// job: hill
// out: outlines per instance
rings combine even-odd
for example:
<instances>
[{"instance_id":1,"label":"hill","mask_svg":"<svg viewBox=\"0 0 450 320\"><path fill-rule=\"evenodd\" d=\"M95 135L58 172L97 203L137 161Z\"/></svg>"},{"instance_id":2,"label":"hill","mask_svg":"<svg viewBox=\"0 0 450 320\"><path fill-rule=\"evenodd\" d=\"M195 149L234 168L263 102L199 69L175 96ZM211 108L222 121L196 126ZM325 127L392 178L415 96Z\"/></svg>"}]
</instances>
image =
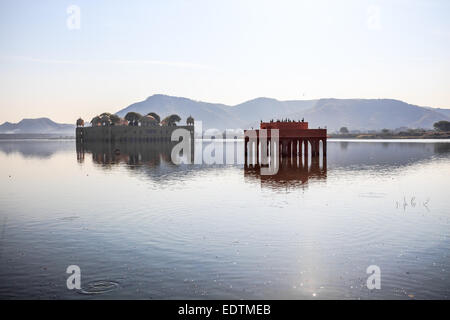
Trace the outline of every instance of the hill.
<instances>
[{"instance_id":1,"label":"hill","mask_svg":"<svg viewBox=\"0 0 450 320\"><path fill-rule=\"evenodd\" d=\"M450 121L450 111L446 109L437 109L412 105L398 100L386 99L330 99L281 101L269 98L258 98L233 106L197 101L181 97L175 97L157 94L149 97L143 101L135 103L115 113L123 117L129 110L145 114L156 111L162 117L174 113L179 114L184 121L190 115L203 122L203 128L216 128L222 130L228 128L242 128L257 127L260 120L267 121L271 119L286 118L297 120L304 118L310 122L311 127L326 127L331 130L337 130L344 125L352 130L368 130L395 129L400 127L432 129L434 122L442 120Z\"/></svg>"},{"instance_id":2,"label":"hill","mask_svg":"<svg viewBox=\"0 0 450 320\"><path fill-rule=\"evenodd\" d=\"M24 119L17 123L6 122L0 125L0 133L5 134L70 134L74 136L75 126L70 124L60 124L53 121L47 118L39 118L35 119Z\"/></svg>"}]
</instances>

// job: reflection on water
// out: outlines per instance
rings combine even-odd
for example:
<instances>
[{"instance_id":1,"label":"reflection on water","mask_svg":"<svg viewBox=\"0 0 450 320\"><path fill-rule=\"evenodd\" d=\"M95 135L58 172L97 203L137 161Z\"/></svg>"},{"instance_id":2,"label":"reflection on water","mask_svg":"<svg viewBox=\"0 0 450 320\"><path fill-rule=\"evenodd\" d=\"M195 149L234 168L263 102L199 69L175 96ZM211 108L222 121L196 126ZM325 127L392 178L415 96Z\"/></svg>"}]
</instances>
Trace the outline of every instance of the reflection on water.
<instances>
[{"instance_id":1,"label":"reflection on water","mask_svg":"<svg viewBox=\"0 0 450 320\"><path fill-rule=\"evenodd\" d=\"M318 158L312 158L310 162L306 165L299 158L295 159L282 159L280 165L276 174L268 175L261 174L261 170L260 166L244 166L244 174L248 182L260 182L262 187L279 188L283 189L286 188L292 188L304 186L309 182L315 180L325 180L327 171L326 158L322 161Z\"/></svg>"},{"instance_id":2,"label":"reflection on water","mask_svg":"<svg viewBox=\"0 0 450 320\"><path fill-rule=\"evenodd\" d=\"M77 153L77 160L82 164L85 160L85 154L88 153L92 154L92 160L94 163L106 165L123 163L134 166L137 165L144 165L152 167L159 166L163 163L169 163L173 164L171 160L171 152L175 143L117 143L113 144L105 143L97 143L83 144L77 143L76 147Z\"/></svg>"},{"instance_id":3,"label":"reflection on water","mask_svg":"<svg viewBox=\"0 0 450 320\"><path fill-rule=\"evenodd\" d=\"M31 140L0 140L0 151L7 155L19 154L24 157L29 158L40 158L44 159L52 157L56 153L64 152L68 152L73 150L73 143L63 140L46 140L48 141L38 140L33 141Z\"/></svg>"},{"instance_id":4,"label":"reflection on water","mask_svg":"<svg viewBox=\"0 0 450 320\"><path fill-rule=\"evenodd\" d=\"M172 162L171 157L171 153L172 149L175 144L163 143L159 144L139 143L117 143L113 144L101 143L93 143L89 144L76 144L77 160L81 164L85 162L86 153L92 158L92 162L107 167L114 165L126 164L130 168L135 169L140 166L144 168L157 168L166 167L166 171L174 171L185 170L188 168L196 170L204 170L211 169L211 166L203 164L179 167ZM281 159L277 173L272 175L261 175L261 167L258 165L244 165L244 173L247 182L257 181L261 181L262 185L269 186L275 188L280 187L284 188L289 186L293 187L303 185L308 183L309 179L326 179L327 163L326 158L310 157L305 165L303 158L299 157L289 159L285 158ZM226 144L236 144L236 142L228 141L222 142L212 142L216 149L222 148L223 159L222 163L214 166L216 169L219 167L225 168L227 157L226 151L231 149ZM196 157L197 162L210 142L195 146L202 152L197 152ZM190 157L194 160L194 148ZM242 143L238 142L238 150Z\"/></svg>"},{"instance_id":5,"label":"reflection on water","mask_svg":"<svg viewBox=\"0 0 450 320\"><path fill-rule=\"evenodd\" d=\"M329 141L327 159L311 159L306 163L284 159L276 175L261 175L260 167L226 163L226 158L242 159L243 143L239 141L232 149L216 141L216 147L223 147L224 164L207 165L197 161L210 151L210 142L196 143L193 156L197 164L176 166L170 159L171 146L152 144L98 144L78 146L72 141L0 141L0 298L58 298L71 299L126 298L166 299L201 298L247 299L270 298L305 299L326 298L375 299L448 298L450 293L450 202L448 198L448 176L450 172L450 141L369 141ZM66 267L74 264L80 266L82 274L82 291L76 292L66 289ZM366 269L370 264L381 267L381 290L368 290ZM238 150L237 154L230 157L231 150Z\"/></svg>"}]
</instances>

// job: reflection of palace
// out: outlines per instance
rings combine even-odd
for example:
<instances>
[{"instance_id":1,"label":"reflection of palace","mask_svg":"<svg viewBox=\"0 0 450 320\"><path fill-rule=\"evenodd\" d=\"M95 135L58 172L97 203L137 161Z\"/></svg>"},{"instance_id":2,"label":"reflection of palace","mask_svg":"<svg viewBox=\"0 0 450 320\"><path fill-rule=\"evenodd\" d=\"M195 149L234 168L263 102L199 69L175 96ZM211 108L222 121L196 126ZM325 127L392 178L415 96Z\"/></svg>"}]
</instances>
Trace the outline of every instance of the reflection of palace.
<instances>
[{"instance_id":1,"label":"reflection of palace","mask_svg":"<svg viewBox=\"0 0 450 320\"><path fill-rule=\"evenodd\" d=\"M304 163L301 158L283 158L280 163L278 170L278 172L272 175L265 175L261 174L261 167L258 165L251 166L246 165L244 168L244 177L250 181L260 181L262 186L274 188L296 187L304 185L308 183L310 179L315 180L325 180L327 176L327 171L326 158L324 158L322 162L318 157L313 157L309 163Z\"/></svg>"},{"instance_id":2,"label":"reflection of palace","mask_svg":"<svg viewBox=\"0 0 450 320\"><path fill-rule=\"evenodd\" d=\"M171 156L172 148L179 142L144 143L146 142L126 143L108 143L95 142L91 143L76 143L77 153L77 160L81 163L83 163L85 158L85 153L91 153L93 162L99 164L115 164L124 163L130 165L137 165L158 166L162 163L172 164ZM190 156L192 161L194 155L194 151L192 148Z\"/></svg>"}]
</instances>

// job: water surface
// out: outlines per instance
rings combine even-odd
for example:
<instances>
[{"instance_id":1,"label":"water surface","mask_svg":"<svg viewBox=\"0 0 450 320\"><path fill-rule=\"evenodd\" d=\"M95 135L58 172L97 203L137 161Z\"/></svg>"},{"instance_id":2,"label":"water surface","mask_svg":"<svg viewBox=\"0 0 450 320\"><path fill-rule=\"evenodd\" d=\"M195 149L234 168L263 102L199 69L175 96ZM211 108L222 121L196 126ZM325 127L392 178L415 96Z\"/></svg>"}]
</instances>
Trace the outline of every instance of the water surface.
<instances>
[{"instance_id":1,"label":"water surface","mask_svg":"<svg viewBox=\"0 0 450 320\"><path fill-rule=\"evenodd\" d=\"M258 168L246 168L242 165L173 165L167 147L130 145L117 152L106 144L81 151L73 141L0 141L0 298L101 299L123 298L130 299L369 299L448 299L450 294L450 200L449 195L450 141L332 141L328 143L328 160L306 167L282 166L277 176L260 176ZM82 275L82 291L71 291L66 288L66 267L78 264ZM381 290L368 290L366 268L375 264L381 268ZM196 145L196 158L209 142Z\"/></svg>"}]
</instances>

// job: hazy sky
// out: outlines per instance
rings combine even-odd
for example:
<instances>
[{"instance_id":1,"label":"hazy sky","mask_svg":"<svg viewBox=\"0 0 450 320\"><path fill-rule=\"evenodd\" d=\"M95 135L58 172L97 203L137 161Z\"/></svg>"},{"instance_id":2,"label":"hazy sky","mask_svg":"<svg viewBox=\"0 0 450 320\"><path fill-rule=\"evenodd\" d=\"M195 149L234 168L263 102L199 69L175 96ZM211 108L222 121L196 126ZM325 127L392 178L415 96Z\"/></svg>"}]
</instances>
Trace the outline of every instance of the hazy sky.
<instances>
[{"instance_id":1,"label":"hazy sky","mask_svg":"<svg viewBox=\"0 0 450 320\"><path fill-rule=\"evenodd\" d=\"M103 111L113 112L156 93L183 96L203 101L236 104L261 96L279 99L352 98L395 98L417 105L450 108L450 0L326 1L244 1L186 1L52 0L46 1L0 0L0 122L8 121L15 122L25 117L49 117L56 121L73 123L80 115L86 120Z\"/></svg>"}]
</instances>

